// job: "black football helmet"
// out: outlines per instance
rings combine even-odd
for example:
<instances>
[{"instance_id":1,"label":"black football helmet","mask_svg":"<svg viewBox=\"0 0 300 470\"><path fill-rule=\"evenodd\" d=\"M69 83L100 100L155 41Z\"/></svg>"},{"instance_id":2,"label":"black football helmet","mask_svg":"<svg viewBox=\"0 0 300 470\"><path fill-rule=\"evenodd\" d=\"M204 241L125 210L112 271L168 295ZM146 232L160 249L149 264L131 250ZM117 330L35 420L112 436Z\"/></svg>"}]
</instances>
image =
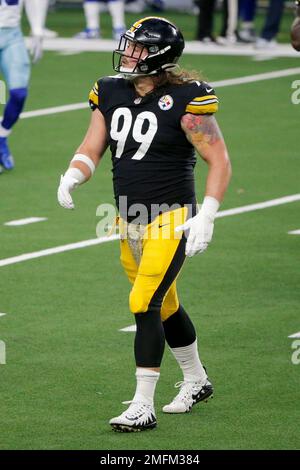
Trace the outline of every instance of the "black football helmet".
<instances>
[{"instance_id":1,"label":"black football helmet","mask_svg":"<svg viewBox=\"0 0 300 470\"><path fill-rule=\"evenodd\" d=\"M157 74L174 67L182 53L185 45L183 36L180 30L172 23L165 18L155 17L146 17L134 23L132 27L121 36L118 48L113 53L113 67L116 72L121 72L125 78L133 78L139 75L150 75ZM137 58L136 64L133 68L129 70L121 64L123 57ZM131 43L133 46L131 54L125 52ZM139 45L140 54L136 57L135 49ZM146 49L147 53L146 57L142 58Z\"/></svg>"}]
</instances>

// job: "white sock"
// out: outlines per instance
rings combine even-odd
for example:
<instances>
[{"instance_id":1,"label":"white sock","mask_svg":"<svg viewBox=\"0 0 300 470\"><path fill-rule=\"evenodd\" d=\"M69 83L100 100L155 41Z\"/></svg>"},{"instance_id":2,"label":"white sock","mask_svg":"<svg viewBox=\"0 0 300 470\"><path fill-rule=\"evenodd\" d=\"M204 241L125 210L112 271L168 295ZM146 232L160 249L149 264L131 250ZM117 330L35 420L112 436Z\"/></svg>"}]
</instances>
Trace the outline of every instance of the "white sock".
<instances>
[{"instance_id":1,"label":"white sock","mask_svg":"<svg viewBox=\"0 0 300 470\"><path fill-rule=\"evenodd\" d=\"M184 381L198 381L204 383L207 378L207 375L203 367L199 357L197 343L197 338L193 343L189 345L184 347L174 348L170 348L182 371L184 376Z\"/></svg>"},{"instance_id":2,"label":"white sock","mask_svg":"<svg viewBox=\"0 0 300 470\"><path fill-rule=\"evenodd\" d=\"M120 0L112 0L108 2L108 9L112 18L112 25L114 30L118 30L125 29L124 7L124 1Z\"/></svg>"},{"instance_id":3,"label":"white sock","mask_svg":"<svg viewBox=\"0 0 300 470\"><path fill-rule=\"evenodd\" d=\"M43 36L43 32L45 24L47 13L49 1L47 0L41 0L37 1L26 2L25 5L26 13L31 27L32 35ZM17 3L19 2L14 2Z\"/></svg>"},{"instance_id":4,"label":"white sock","mask_svg":"<svg viewBox=\"0 0 300 470\"><path fill-rule=\"evenodd\" d=\"M134 397L132 401L137 401L153 405L155 389L156 388L156 384L159 378L160 373L149 369L137 367L136 372L136 376L137 382L136 391Z\"/></svg>"},{"instance_id":5,"label":"white sock","mask_svg":"<svg viewBox=\"0 0 300 470\"><path fill-rule=\"evenodd\" d=\"M91 2L84 2L84 11L86 20L86 24L87 28L92 29L99 29L100 6L100 5L98 1L93 1Z\"/></svg>"},{"instance_id":6,"label":"white sock","mask_svg":"<svg viewBox=\"0 0 300 470\"><path fill-rule=\"evenodd\" d=\"M242 30L249 29L247 30L252 29L254 28L254 23L252 22L242 22L241 24L241 28Z\"/></svg>"},{"instance_id":7,"label":"white sock","mask_svg":"<svg viewBox=\"0 0 300 470\"><path fill-rule=\"evenodd\" d=\"M8 137L11 133L12 129L7 129L2 126L2 124L0 124L0 137Z\"/></svg>"}]
</instances>

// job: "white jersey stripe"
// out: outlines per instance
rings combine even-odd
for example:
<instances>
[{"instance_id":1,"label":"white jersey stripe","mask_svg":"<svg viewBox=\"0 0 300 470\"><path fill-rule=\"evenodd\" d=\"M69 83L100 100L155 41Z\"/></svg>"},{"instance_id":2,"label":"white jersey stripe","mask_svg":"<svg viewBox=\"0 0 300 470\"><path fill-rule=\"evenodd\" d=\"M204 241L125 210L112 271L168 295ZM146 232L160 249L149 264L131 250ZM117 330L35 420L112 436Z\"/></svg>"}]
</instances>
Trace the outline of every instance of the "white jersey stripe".
<instances>
[{"instance_id":1,"label":"white jersey stripe","mask_svg":"<svg viewBox=\"0 0 300 470\"><path fill-rule=\"evenodd\" d=\"M1 1L0 10L0 28L12 28L20 26L22 11L23 5L23 1L25 0L19 0L17 5L9 5L2 2Z\"/></svg>"}]
</instances>

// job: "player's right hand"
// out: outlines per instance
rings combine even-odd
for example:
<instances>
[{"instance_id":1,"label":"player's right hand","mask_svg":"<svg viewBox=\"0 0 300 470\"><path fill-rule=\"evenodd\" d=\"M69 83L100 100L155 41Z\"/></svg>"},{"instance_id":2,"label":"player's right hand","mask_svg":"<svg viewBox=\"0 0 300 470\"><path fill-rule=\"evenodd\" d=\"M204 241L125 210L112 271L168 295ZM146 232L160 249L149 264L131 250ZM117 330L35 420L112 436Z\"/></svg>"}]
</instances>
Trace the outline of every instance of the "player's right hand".
<instances>
[{"instance_id":1,"label":"player's right hand","mask_svg":"<svg viewBox=\"0 0 300 470\"><path fill-rule=\"evenodd\" d=\"M35 64L42 58L43 52L43 36L33 35L31 37L31 44L30 51L32 59L33 64Z\"/></svg>"},{"instance_id":2,"label":"player's right hand","mask_svg":"<svg viewBox=\"0 0 300 470\"><path fill-rule=\"evenodd\" d=\"M79 185L79 181L75 178L69 175L66 174L61 176L60 181L59 187L57 192L57 196L59 204L64 208L67 209L74 209L75 207L70 193Z\"/></svg>"}]
</instances>

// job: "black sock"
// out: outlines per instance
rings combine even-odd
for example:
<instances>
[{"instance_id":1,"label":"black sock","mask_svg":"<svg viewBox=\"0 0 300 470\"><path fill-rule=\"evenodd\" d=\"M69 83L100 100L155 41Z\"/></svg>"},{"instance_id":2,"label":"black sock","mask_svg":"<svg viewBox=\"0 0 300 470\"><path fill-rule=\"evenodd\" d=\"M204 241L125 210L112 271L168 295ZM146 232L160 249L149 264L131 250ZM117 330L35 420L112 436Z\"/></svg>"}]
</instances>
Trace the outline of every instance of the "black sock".
<instances>
[{"instance_id":1,"label":"black sock","mask_svg":"<svg viewBox=\"0 0 300 470\"><path fill-rule=\"evenodd\" d=\"M164 351L165 341L164 329L161 322L160 311L153 309L143 313L135 314L135 317L137 329L134 346L136 365L140 367L160 367Z\"/></svg>"}]
</instances>

